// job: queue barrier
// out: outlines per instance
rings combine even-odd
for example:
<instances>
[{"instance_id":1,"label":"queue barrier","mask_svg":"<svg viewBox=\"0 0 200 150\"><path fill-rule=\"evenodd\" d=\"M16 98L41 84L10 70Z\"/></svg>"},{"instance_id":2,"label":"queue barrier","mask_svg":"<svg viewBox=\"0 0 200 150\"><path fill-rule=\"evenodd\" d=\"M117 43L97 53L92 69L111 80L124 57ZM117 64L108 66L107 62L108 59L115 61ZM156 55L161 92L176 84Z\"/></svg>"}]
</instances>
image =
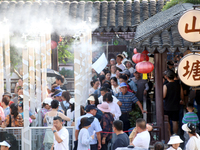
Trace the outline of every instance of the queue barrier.
<instances>
[{"instance_id":1,"label":"queue barrier","mask_svg":"<svg viewBox=\"0 0 200 150\"><path fill-rule=\"evenodd\" d=\"M10 140L13 145L11 146L10 150L22 150L23 144L24 143L23 140L25 140L23 134L23 127L9 127L5 128L0 128L0 142L7 139L8 140ZM29 127L29 131L30 135L29 135L31 140L30 144L31 150L44 150L44 146L43 143L44 137L46 130L51 130L51 128L49 127ZM75 140L74 136L75 134L74 127L68 127L62 126L64 127L68 130L69 134L69 150L72 150L74 145L74 140Z\"/></svg>"}]
</instances>

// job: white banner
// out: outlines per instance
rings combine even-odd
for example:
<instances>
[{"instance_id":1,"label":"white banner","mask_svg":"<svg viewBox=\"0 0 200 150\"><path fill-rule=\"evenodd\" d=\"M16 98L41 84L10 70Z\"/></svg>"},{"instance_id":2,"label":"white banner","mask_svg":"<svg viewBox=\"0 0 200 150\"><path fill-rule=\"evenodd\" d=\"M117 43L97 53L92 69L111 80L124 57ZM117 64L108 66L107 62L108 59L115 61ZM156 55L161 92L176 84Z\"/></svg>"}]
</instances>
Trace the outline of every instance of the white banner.
<instances>
[{"instance_id":1,"label":"white banner","mask_svg":"<svg viewBox=\"0 0 200 150\"><path fill-rule=\"evenodd\" d=\"M105 55L105 53L103 53L93 65L92 63L92 67L98 74L107 66L108 62L107 59Z\"/></svg>"}]
</instances>

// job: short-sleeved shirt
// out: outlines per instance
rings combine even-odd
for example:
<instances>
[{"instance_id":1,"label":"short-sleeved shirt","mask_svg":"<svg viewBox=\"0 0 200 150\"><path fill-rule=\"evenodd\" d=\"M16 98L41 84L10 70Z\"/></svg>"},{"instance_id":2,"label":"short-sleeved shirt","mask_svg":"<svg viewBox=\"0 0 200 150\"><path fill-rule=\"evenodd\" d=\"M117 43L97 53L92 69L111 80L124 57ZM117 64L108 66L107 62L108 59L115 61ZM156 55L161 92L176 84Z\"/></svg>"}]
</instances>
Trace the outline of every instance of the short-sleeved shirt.
<instances>
[{"instance_id":1,"label":"short-sleeved shirt","mask_svg":"<svg viewBox=\"0 0 200 150\"><path fill-rule=\"evenodd\" d=\"M55 140L55 135L54 138L54 150L69 150L69 134L67 129L63 127L62 128L62 129L58 131L57 132L58 136L63 140L61 141L63 142L59 143Z\"/></svg>"},{"instance_id":2,"label":"short-sleeved shirt","mask_svg":"<svg viewBox=\"0 0 200 150\"><path fill-rule=\"evenodd\" d=\"M127 147L129 144L129 139L127 134L126 133L122 133L122 134L117 135L116 139L113 144L113 148L112 149L114 150L119 147Z\"/></svg>"},{"instance_id":3,"label":"short-sleeved shirt","mask_svg":"<svg viewBox=\"0 0 200 150\"><path fill-rule=\"evenodd\" d=\"M149 149L150 139L150 135L148 131L144 131L142 132L137 134L133 141L134 142L132 142L135 147L141 147L139 148Z\"/></svg>"},{"instance_id":4,"label":"short-sleeved shirt","mask_svg":"<svg viewBox=\"0 0 200 150\"><path fill-rule=\"evenodd\" d=\"M122 106L120 108L122 113L128 112L132 111L132 104L137 102L138 100L134 93L128 92L127 93L123 95L121 91L117 96L116 94L116 98L122 103Z\"/></svg>"},{"instance_id":5,"label":"short-sleeved shirt","mask_svg":"<svg viewBox=\"0 0 200 150\"><path fill-rule=\"evenodd\" d=\"M194 125L195 123L195 127L198 123L199 125L199 120L197 114L196 114L193 112L189 112L185 114L182 120L182 123L185 124L189 122L193 123Z\"/></svg>"},{"instance_id":6,"label":"short-sleeved shirt","mask_svg":"<svg viewBox=\"0 0 200 150\"><path fill-rule=\"evenodd\" d=\"M5 117L10 114L10 107L9 106L7 107L4 109L3 109Z\"/></svg>"},{"instance_id":7,"label":"short-sleeved shirt","mask_svg":"<svg viewBox=\"0 0 200 150\"><path fill-rule=\"evenodd\" d=\"M97 118L95 118L91 125L92 126L88 128L89 135L92 136L93 135L93 131L98 132L102 131L102 129L100 125L100 123ZM88 113L84 115L79 118L78 118L76 126L76 130L79 130L80 120L84 117L92 117L93 115ZM92 144L97 144L97 138L96 133L94 139L90 142L90 146Z\"/></svg>"}]
</instances>

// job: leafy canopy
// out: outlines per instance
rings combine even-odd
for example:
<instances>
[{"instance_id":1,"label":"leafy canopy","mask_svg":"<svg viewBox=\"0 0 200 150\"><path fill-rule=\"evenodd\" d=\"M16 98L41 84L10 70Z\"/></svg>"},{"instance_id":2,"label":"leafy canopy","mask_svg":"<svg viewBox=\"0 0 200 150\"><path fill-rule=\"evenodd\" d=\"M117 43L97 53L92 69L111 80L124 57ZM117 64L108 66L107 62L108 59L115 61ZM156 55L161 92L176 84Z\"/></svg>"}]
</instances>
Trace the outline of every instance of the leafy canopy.
<instances>
[{"instance_id":1,"label":"leafy canopy","mask_svg":"<svg viewBox=\"0 0 200 150\"><path fill-rule=\"evenodd\" d=\"M164 6L162 10L163 10L163 11L168 9L173 6L180 3L189 3L196 4L200 4L200 0L171 0L167 2Z\"/></svg>"}]
</instances>

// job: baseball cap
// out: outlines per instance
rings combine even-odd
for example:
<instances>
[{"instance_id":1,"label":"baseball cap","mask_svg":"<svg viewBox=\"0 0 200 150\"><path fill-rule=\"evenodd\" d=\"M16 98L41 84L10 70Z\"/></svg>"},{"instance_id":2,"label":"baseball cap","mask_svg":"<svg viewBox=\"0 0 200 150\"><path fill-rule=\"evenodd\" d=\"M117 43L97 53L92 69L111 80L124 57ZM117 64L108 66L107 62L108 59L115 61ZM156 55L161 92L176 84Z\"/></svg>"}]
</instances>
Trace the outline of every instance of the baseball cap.
<instances>
[{"instance_id":1,"label":"baseball cap","mask_svg":"<svg viewBox=\"0 0 200 150\"><path fill-rule=\"evenodd\" d=\"M127 84L124 82L123 81L120 85L120 89L122 87L127 87Z\"/></svg>"},{"instance_id":2,"label":"baseball cap","mask_svg":"<svg viewBox=\"0 0 200 150\"><path fill-rule=\"evenodd\" d=\"M51 106L52 98L45 98L43 102L44 103L49 105L50 106Z\"/></svg>"},{"instance_id":3,"label":"baseball cap","mask_svg":"<svg viewBox=\"0 0 200 150\"><path fill-rule=\"evenodd\" d=\"M182 129L187 132L194 133L196 129L195 125L193 123L189 122L189 123L182 125Z\"/></svg>"},{"instance_id":4,"label":"baseball cap","mask_svg":"<svg viewBox=\"0 0 200 150\"><path fill-rule=\"evenodd\" d=\"M86 108L86 112L91 112L89 111L93 109L97 110L96 106L94 105L88 105Z\"/></svg>"},{"instance_id":5,"label":"baseball cap","mask_svg":"<svg viewBox=\"0 0 200 150\"><path fill-rule=\"evenodd\" d=\"M4 142L0 142L0 145L5 146L7 146L9 148L12 146L6 141L2 141Z\"/></svg>"}]
</instances>

